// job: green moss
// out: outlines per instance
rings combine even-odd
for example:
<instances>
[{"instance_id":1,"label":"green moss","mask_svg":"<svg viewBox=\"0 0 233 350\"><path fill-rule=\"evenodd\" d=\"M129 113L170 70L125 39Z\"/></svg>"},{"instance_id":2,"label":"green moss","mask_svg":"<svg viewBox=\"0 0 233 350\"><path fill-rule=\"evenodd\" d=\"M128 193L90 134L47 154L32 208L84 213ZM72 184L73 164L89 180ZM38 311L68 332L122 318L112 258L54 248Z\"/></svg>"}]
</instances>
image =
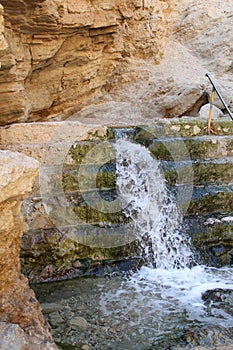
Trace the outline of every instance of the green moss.
<instances>
[{"instance_id":1,"label":"green moss","mask_svg":"<svg viewBox=\"0 0 233 350\"><path fill-rule=\"evenodd\" d=\"M67 227L67 233L58 231L58 230L54 228L52 229L42 230L38 231L37 241L29 251L21 250L21 259L23 267L23 272L31 281L35 282L49 280L56 280L75 277L79 275L88 274L90 270L99 266L100 268L103 263L113 264L121 259L125 259L136 255L138 250L138 245L136 241L122 245L116 246L116 237L111 237L111 234L107 236L103 234L100 238L101 233L97 232L97 237L105 243L106 239L113 240L111 248L92 247L89 245L80 244L79 239L81 234L80 230L77 236L71 231L73 230ZM35 232L29 230L28 235L35 236ZM37 257L34 259L30 258L33 255ZM111 244L110 240L108 243Z\"/></svg>"},{"instance_id":2,"label":"green moss","mask_svg":"<svg viewBox=\"0 0 233 350\"><path fill-rule=\"evenodd\" d=\"M121 212L113 213L105 213L101 211L101 207L97 210L87 205L81 205L81 206L74 208L73 211L78 218L83 222L90 223L90 224L101 223L106 223L113 224L125 222L125 220L126 220L124 216Z\"/></svg>"},{"instance_id":3,"label":"green moss","mask_svg":"<svg viewBox=\"0 0 233 350\"><path fill-rule=\"evenodd\" d=\"M97 143L95 142L81 142L73 144L69 150L68 157L69 155L76 164L80 164L85 156L93 147L97 145Z\"/></svg>"},{"instance_id":4,"label":"green moss","mask_svg":"<svg viewBox=\"0 0 233 350\"><path fill-rule=\"evenodd\" d=\"M223 160L219 161L203 160L205 161L193 162L192 164L189 162L163 162L161 163L165 179L166 179L169 185L174 185L179 179L179 183L186 183L187 179L192 179L193 175L193 185L205 185L213 183L216 184L227 183L231 183L233 178L233 166L232 162L227 160L225 161ZM193 170L193 174L189 172Z\"/></svg>"},{"instance_id":5,"label":"green moss","mask_svg":"<svg viewBox=\"0 0 233 350\"><path fill-rule=\"evenodd\" d=\"M79 347L68 344L57 342L56 343L56 344L58 348L58 349L63 350L83 350Z\"/></svg>"},{"instance_id":6,"label":"green moss","mask_svg":"<svg viewBox=\"0 0 233 350\"><path fill-rule=\"evenodd\" d=\"M73 144L63 164L62 181L61 189L61 174L56 172L56 167L49 169L51 187L54 192L63 190L69 207L60 207L59 198L51 198L56 209L50 212L50 217L56 223L57 227L63 226L62 232L54 228L44 230L32 231L28 233L28 248L22 251L23 270L31 279L43 280L75 277L77 272L82 273L105 261L110 262L132 256L139 250L138 243L132 237L132 243L123 245L121 231L119 235L121 246L116 245L118 236L104 233L100 229L108 226L109 230L129 222L121 211L106 214L102 201L95 209L96 201L96 190L101 198L111 203L115 198L116 183L115 164L109 157L112 146L110 142L104 142L105 147L99 152L97 147L104 141L115 140L116 129L112 128L107 128L105 136L102 131L90 133L88 141L84 141ZM193 170L193 183L189 184L196 186L188 210L188 214L230 213L229 201L232 197L233 190L231 186L233 175L233 167L230 158L222 159L233 154L233 140L229 137L221 139L214 136L205 136L207 120L196 118L182 118L159 121L153 126L126 128L131 140L148 146L154 157L161 159L161 166L168 185L186 184L187 179L191 179ZM197 248L210 252L219 264L226 264L232 262L233 248L233 240L232 225L222 225L206 226L206 231L198 234L192 239ZM213 121L218 135L233 135L233 130L232 120L224 119ZM226 184L224 189L210 191L210 187L217 184L221 185ZM84 224L90 224L97 231L88 232ZM193 163L183 161L190 157ZM210 160L205 158L215 158ZM196 194L200 188L200 193ZM108 246L113 248L103 248ZM184 152L184 143L186 147Z\"/></svg>"},{"instance_id":7,"label":"green moss","mask_svg":"<svg viewBox=\"0 0 233 350\"><path fill-rule=\"evenodd\" d=\"M201 184L216 183L214 184L223 183L231 183L233 178L233 165L231 161L230 162L222 160L222 161L218 162L213 161L195 162L193 166L194 174L194 183L197 184Z\"/></svg>"},{"instance_id":8,"label":"green moss","mask_svg":"<svg viewBox=\"0 0 233 350\"><path fill-rule=\"evenodd\" d=\"M219 223L214 223L216 224L206 226L206 231L198 233L193 237L192 241L194 246L201 252L204 262L207 263L218 266L222 266L231 265L233 262L233 224Z\"/></svg>"},{"instance_id":9,"label":"green moss","mask_svg":"<svg viewBox=\"0 0 233 350\"><path fill-rule=\"evenodd\" d=\"M96 167L92 166L85 166L85 173L82 169L82 174L80 174L78 168L73 168L72 170L68 170L66 166L63 173L62 179L63 191L68 192L77 191L86 189L86 191L90 191L94 189L110 189L116 187L116 176L115 172L111 171L103 171L100 169L97 173Z\"/></svg>"},{"instance_id":10,"label":"green moss","mask_svg":"<svg viewBox=\"0 0 233 350\"><path fill-rule=\"evenodd\" d=\"M222 191L215 193L206 193L202 196L198 198L195 199L193 198L190 203L187 214L204 215L204 214L213 213L227 213L231 210L229 205L229 201L232 197L232 192L220 192Z\"/></svg>"}]
</instances>

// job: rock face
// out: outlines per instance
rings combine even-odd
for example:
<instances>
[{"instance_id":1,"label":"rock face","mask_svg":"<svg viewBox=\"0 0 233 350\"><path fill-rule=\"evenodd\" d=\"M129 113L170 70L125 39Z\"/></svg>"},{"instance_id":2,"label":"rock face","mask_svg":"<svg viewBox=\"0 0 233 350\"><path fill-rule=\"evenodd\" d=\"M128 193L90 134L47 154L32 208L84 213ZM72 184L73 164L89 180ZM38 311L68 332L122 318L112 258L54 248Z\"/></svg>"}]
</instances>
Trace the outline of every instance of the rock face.
<instances>
[{"instance_id":1,"label":"rock face","mask_svg":"<svg viewBox=\"0 0 233 350\"><path fill-rule=\"evenodd\" d=\"M38 162L21 154L8 151L0 151L0 211L1 211L0 220L1 245L0 250L0 283L1 287L0 296L0 349L39 349L44 348L49 350L56 349L51 337L48 327L42 315L40 306L36 299L34 292L29 288L27 279L21 274L21 270L19 257L20 251L20 238L22 234L22 216L20 213L22 200L27 196L32 186L34 178L38 169Z\"/></svg>"},{"instance_id":2,"label":"rock face","mask_svg":"<svg viewBox=\"0 0 233 350\"><path fill-rule=\"evenodd\" d=\"M101 89L113 74L118 62L130 56L139 59L149 58L154 62L159 62L163 53L168 21L167 16L170 12L170 1L134 0L91 1L87 0L78 1L68 0L63 1L59 0L13 1L1 0L4 10L4 29L2 17L2 7L0 14L0 38L3 43L0 48L1 69L0 73L1 115L0 124L23 121L43 120L53 115L62 114L66 110L72 107L79 108L88 101L88 97L93 95L102 96Z\"/></svg>"},{"instance_id":3,"label":"rock face","mask_svg":"<svg viewBox=\"0 0 233 350\"><path fill-rule=\"evenodd\" d=\"M172 27L174 38L180 42L185 47L198 59L204 67L213 73L220 82L221 90L228 103L232 106L232 85L233 79L232 72L233 68L232 63L232 50L233 32L231 28L231 22L233 11L233 5L226 0L220 1L221 0L215 1L211 0L208 4L200 0L187 0L183 1L175 0L173 9L174 19L174 23Z\"/></svg>"},{"instance_id":4,"label":"rock face","mask_svg":"<svg viewBox=\"0 0 233 350\"><path fill-rule=\"evenodd\" d=\"M232 106L232 37L231 22L233 7L227 0L220 1L210 0L207 5L200 1L188 0L159 0L84 0L80 1L68 0L39 0L13 1L1 0L0 15L0 106L1 110L0 125L16 122L45 120L53 118L62 119L72 116L79 118L75 113L90 105L96 106L96 113L99 113L99 107L108 102L114 102L117 110L128 115L130 111L144 118L169 117L188 115L196 115L201 105L207 103L210 84L204 74L209 70L218 79L220 88L229 105ZM223 106L217 102L218 108Z\"/></svg>"}]
</instances>

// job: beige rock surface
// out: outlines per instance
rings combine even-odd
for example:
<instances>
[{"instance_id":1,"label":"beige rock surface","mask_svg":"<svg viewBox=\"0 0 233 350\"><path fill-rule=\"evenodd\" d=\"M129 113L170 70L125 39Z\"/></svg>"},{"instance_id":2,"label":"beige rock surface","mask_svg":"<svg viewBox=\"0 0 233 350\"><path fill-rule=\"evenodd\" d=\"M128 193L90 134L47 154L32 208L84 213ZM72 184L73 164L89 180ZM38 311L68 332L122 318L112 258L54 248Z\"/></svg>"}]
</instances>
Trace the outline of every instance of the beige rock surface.
<instances>
[{"instance_id":1,"label":"beige rock surface","mask_svg":"<svg viewBox=\"0 0 233 350\"><path fill-rule=\"evenodd\" d=\"M203 67L212 73L217 80L219 89L220 89L229 106L233 107L233 95L232 91L233 81L233 63L232 59L233 47L233 33L232 26L233 4L227 0L212 0L205 2L198 0L174 0L174 5L173 9L174 21L171 31L175 40L177 40L191 52L193 56L199 59ZM222 109L222 104L216 100L217 105ZM189 63L192 65L192 61Z\"/></svg>"},{"instance_id":2,"label":"beige rock surface","mask_svg":"<svg viewBox=\"0 0 233 350\"><path fill-rule=\"evenodd\" d=\"M27 279L21 273L21 269L19 257L20 249L20 238L22 234L22 226L21 203L24 198L28 195L33 183L36 174L38 170L38 162L19 153L13 153L9 151L0 151L0 232L1 236L0 255L0 343L1 349L31 349L35 350L43 348L50 350L56 349L41 310L34 293L29 287Z\"/></svg>"},{"instance_id":3,"label":"beige rock surface","mask_svg":"<svg viewBox=\"0 0 233 350\"><path fill-rule=\"evenodd\" d=\"M0 0L4 10L0 7L0 106L1 110L0 125L16 122L44 120L55 118L59 120L69 117L80 118L76 113L91 105L94 113L100 114L99 105L110 102L115 102L123 112L126 106L126 118L132 112L144 118L167 117L174 117L191 114L196 115L201 105L208 102L207 98L211 88L209 81L205 77L205 72L211 72L218 81L218 85L229 106L233 105L232 87L233 83L232 68L233 35L231 19L233 12L233 4L227 0L211 0L207 3L191 0L168 0L164 1L148 0L84 0L80 1L66 0L11 1ZM217 107L223 107L216 99Z\"/></svg>"},{"instance_id":4,"label":"beige rock surface","mask_svg":"<svg viewBox=\"0 0 233 350\"><path fill-rule=\"evenodd\" d=\"M13 1L1 0L4 10L4 18L5 22L4 37L9 47L0 57L1 64L0 79L1 109L0 124L23 121L43 120L54 115L66 113L69 108L80 108L87 103L89 95L103 96L101 89L113 74L118 62L130 56L139 59L149 58L154 62L159 62L163 53L168 21L167 15L170 11L170 0L164 1L121 0L103 1L97 0L90 2L90 0L74 1L70 0L22 1Z\"/></svg>"},{"instance_id":5,"label":"beige rock surface","mask_svg":"<svg viewBox=\"0 0 233 350\"><path fill-rule=\"evenodd\" d=\"M6 50L7 46L7 45L4 35L4 25L3 12L3 8L0 4L0 54L4 52Z\"/></svg>"},{"instance_id":6,"label":"beige rock surface","mask_svg":"<svg viewBox=\"0 0 233 350\"><path fill-rule=\"evenodd\" d=\"M201 64L200 60L192 56L190 52L178 42L168 41L164 56L159 65L157 65L141 60L129 59L128 62L119 66L114 75L105 86L105 99L112 104L111 108L107 108L106 102L94 106L86 107L80 112L73 114L72 119L81 120L83 121L91 117L97 116L101 119L108 113L110 118L113 113L116 121L124 115L126 120L133 119L135 123L146 122L155 118L180 116L184 114L192 108L196 112L201 105L207 101L205 96L206 86L205 70ZM189 65L192 60L192 66ZM195 79L192 78L195 74Z\"/></svg>"}]
</instances>

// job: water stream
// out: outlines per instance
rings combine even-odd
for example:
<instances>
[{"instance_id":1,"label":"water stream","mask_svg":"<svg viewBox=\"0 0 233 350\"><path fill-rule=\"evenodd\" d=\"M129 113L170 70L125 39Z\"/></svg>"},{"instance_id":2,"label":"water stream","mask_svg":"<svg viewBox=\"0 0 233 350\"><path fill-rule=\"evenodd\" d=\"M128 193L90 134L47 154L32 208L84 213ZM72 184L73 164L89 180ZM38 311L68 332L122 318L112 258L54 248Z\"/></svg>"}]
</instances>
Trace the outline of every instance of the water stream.
<instances>
[{"instance_id":1,"label":"water stream","mask_svg":"<svg viewBox=\"0 0 233 350\"><path fill-rule=\"evenodd\" d=\"M53 324L55 339L60 343L73 345L73 349L79 349L86 344L89 350L120 350L175 349L177 338L182 339L180 345L187 349L192 348L192 343L188 344L184 334L198 328L203 333L201 339L196 341L196 345L213 345L228 342L233 335L233 271L231 267L217 268L198 265L189 239L182 230L182 217L176 206L174 197L167 190L159 162L153 159L147 149L137 144L133 144L126 140L118 140L116 144L117 176L117 191L126 215L130 218L137 237L141 242L141 252L144 258L145 264L140 270L127 276L106 276L106 278L84 278L71 281L40 285L36 287L39 300L43 303L57 303L61 305L60 315L65 323ZM69 325L72 319L79 316L87 320L87 326L76 329ZM208 300L207 290L222 294L213 300ZM222 326L221 335L215 339L214 333ZM173 339L172 348L165 344L169 339ZM47 317L53 323L52 313ZM208 333L205 329L211 330L211 340ZM221 303L224 298L225 304Z\"/></svg>"},{"instance_id":2,"label":"water stream","mask_svg":"<svg viewBox=\"0 0 233 350\"><path fill-rule=\"evenodd\" d=\"M182 221L182 216L176 204L172 193L167 190L166 183L158 160L153 159L147 148L139 144L135 144L123 139L119 139L115 144L116 152L117 184L119 197L125 206L124 212L133 222L133 229L142 246L142 254L144 254L146 262L152 267L169 269L178 268L188 267L193 259L193 255L190 246L190 239L180 228Z\"/></svg>"}]
</instances>

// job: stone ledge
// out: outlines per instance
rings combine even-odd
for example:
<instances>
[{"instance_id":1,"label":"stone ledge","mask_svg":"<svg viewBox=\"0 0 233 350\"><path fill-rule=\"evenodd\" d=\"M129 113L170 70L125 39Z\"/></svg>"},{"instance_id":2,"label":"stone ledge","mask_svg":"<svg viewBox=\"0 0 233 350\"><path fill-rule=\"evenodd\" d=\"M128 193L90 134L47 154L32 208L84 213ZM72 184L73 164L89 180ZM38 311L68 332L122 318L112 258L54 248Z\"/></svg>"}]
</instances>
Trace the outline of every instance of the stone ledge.
<instances>
[{"instance_id":1,"label":"stone ledge","mask_svg":"<svg viewBox=\"0 0 233 350\"><path fill-rule=\"evenodd\" d=\"M0 176L1 180L0 185L0 202L4 201L15 196L26 195L30 192L35 176L38 170L39 165L37 161L24 155L17 152L13 153L3 149L0 153Z\"/></svg>"},{"instance_id":2,"label":"stone ledge","mask_svg":"<svg viewBox=\"0 0 233 350\"><path fill-rule=\"evenodd\" d=\"M22 223L21 204L31 190L34 179L38 171L39 165L37 161L19 153L13 153L9 151L0 151L0 234L1 238L0 251L0 284L1 288L0 295L0 349L8 349L23 350L38 349L55 350L56 347L50 334L48 326L42 314L41 309L33 291L29 288L27 279L21 273L21 267L19 258L20 250L20 240L22 233Z\"/></svg>"}]
</instances>

